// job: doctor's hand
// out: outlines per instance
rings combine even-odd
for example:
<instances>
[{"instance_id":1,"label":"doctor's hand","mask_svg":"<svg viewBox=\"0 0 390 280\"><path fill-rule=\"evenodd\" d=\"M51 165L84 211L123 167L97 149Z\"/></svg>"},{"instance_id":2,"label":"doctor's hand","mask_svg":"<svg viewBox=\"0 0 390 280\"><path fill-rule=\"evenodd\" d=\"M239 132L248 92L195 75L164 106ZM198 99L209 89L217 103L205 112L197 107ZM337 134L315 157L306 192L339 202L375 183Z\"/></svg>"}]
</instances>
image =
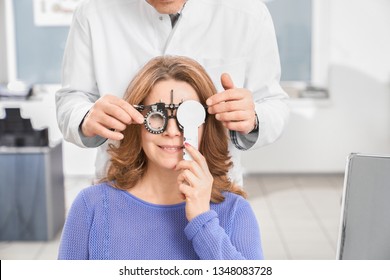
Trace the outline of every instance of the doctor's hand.
<instances>
[{"instance_id":1,"label":"doctor's hand","mask_svg":"<svg viewBox=\"0 0 390 280\"><path fill-rule=\"evenodd\" d=\"M85 137L93 137L98 135L104 138L115 140L119 140L123 139L123 134L120 132L126 129L127 125L134 123L142 124L144 120L143 115L132 106L122 99L112 95L105 95L97 100L85 117L81 125L81 130Z\"/></svg>"},{"instance_id":2,"label":"doctor's hand","mask_svg":"<svg viewBox=\"0 0 390 280\"><path fill-rule=\"evenodd\" d=\"M181 160L176 167L176 170L181 171L178 177L178 181L179 189L184 196L186 201L186 216L188 221L190 221L197 216L210 210L210 203L213 181L213 177L210 172L206 161L201 153L189 144L185 143L186 152L187 152L192 156L193 160Z\"/></svg>"},{"instance_id":3,"label":"doctor's hand","mask_svg":"<svg viewBox=\"0 0 390 280\"><path fill-rule=\"evenodd\" d=\"M243 134L247 134L253 130L256 124L255 106L253 101L252 94L249 90L242 88L235 88L232 80L228 73L221 74L221 83L225 91L214 95L205 102L208 106L208 113L215 114L217 120L221 121L227 129L239 132Z\"/></svg>"}]
</instances>

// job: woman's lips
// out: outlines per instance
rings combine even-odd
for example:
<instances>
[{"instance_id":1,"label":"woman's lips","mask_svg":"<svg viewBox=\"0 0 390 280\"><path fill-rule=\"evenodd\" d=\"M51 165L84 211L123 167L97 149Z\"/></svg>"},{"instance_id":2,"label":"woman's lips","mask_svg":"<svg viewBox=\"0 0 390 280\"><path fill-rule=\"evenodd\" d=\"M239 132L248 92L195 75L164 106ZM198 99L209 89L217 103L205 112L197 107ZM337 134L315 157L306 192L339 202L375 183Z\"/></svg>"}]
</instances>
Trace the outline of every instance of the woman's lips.
<instances>
[{"instance_id":1,"label":"woman's lips","mask_svg":"<svg viewBox=\"0 0 390 280\"><path fill-rule=\"evenodd\" d=\"M165 151L172 153L177 153L175 152L181 151L183 150L183 146L171 145L159 145L159 147Z\"/></svg>"}]
</instances>

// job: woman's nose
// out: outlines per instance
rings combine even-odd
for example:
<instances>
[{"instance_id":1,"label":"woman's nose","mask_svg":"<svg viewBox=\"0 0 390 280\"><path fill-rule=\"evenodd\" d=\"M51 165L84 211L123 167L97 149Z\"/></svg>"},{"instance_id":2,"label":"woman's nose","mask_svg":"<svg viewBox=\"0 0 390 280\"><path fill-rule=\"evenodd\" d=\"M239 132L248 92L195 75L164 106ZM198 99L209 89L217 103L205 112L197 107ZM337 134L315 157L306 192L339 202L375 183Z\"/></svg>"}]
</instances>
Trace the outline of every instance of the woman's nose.
<instances>
[{"instance_id":1,"label":"woman's nose","mask_svg":"<svg viewBox=\"0 0 390 280\"><path fill-rule=\"evenodd\" d=\"M168 121L166 129L164 132L164 135L172 137L175 136L180 136L181 134L181 132L178 126L175 118L169 118Z\"/></svg>"}]
</instances>

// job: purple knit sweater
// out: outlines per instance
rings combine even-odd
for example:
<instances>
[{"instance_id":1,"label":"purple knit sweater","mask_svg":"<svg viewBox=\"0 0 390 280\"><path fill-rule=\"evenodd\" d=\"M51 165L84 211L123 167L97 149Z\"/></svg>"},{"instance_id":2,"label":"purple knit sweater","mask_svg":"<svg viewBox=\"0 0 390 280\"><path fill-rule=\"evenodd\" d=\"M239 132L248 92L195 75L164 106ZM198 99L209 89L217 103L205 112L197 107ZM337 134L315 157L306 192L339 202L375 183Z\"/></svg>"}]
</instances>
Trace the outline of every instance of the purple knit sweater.
<instances>
[{"instance_id":1,"label":"purple knit sweater","mask_svg":"<svg viewBox=\"0 0 390 280\"><path fill-rule=\"evenodd\" d=\"M259 227L254 214L248 202L240 196L228 192L224 193L225 201L218 204L211 203L211 210L196 217L191 222L187 221L185 214L185 203L170 205L157 205L146 202L124 191L116 189L106 184L100 184L85 189L79 193L70 210L63 230L58 259L195 259L263 259Z\"/></svg>"}]
</instances>

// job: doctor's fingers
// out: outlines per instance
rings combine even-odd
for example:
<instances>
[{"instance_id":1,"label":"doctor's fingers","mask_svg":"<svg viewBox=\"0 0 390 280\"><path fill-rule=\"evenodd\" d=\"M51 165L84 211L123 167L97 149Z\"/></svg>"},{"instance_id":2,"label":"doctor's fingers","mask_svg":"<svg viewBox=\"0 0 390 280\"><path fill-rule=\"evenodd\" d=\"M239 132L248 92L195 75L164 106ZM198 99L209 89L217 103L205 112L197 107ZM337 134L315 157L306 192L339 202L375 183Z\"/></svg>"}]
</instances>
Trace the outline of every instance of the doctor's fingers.
<instances>
[{"instance_id":1,"label":"doctor's fingers","mask_svg":"<svg viewBox=\"0 0 390 280\"><path fill-rule=\"evenodd\" d=\"M90 121L92 122L90 123L97 123L110 130L121 131L125 130L128 124L123 122L115 117L108 114L104 112L96 112L91 111L89 115L88 113L86 120L85 118L85 122Z\"/></svg>"},{"instance_id":2,"label":"doctor's fingers","mask_svg":"<svg viewBox=\"0 0 390 280\"><path fill-rule=\"evenodd\" d=\"M125 111L119 106L115 102L115 98L119 99L115 96L112 103L109 98L105 97L98 100L90 110L83 120L81 128L83 134L87 137L92 137L98 135L104 138L115 140L119 140L123 139L123 135L119 132L126 129L129 121L131 122L131 119ZM131 109L135 110L134 108Z\"/></svg>"},{"instance_id":3,"label":"doctor's fingers","mask_svg":"<svg viewBox=\"0 0 390 280\"><path fill-rule=\"evenodd\" d=\"M255 116L255 112L254 110L248 111L240 110L242 111L238 111L219 113L215 115L216 119L222 122L241 122L250 121L254 122Z\"/></svg>"},{"instance_id":4,"label":"doctor's fingers","mask_svg":"<svg viewBox=\"0 0 390 280\"><path fill-rule=\"evenodd\" d=\"M123 139L123 134L111 128L108 128L100 123L95 121L92 121L86 118L83 123L82 126L82 131L85 136L89 137L100 136L107 139L114 140L118 141Z\"/></svg>"},{"instance_id":5,"label":"doctor's fingers","mask_svg":"<svg viewBox=\"0 0 390 280\"><path fill-rule=\"evenodd\" d=\"M105 95L96 101L94 105L91 110L95 110L98 112L102 112L115 118L121 122L125 124L138 123L142 123L144 119L141 113L137 110L131 105L122 99L118 97L111 95Z\"/></svg>"},{"instance_id":6,"label":"doctor's fingers","mask_svg":"<svg viewBox=\"0 0 390 280\"><path fill-rule=\"evenodd\" d=\"M218 93L213 95L206 100L206 104L209 106L213 106L218 103L231 101L244 99L248 99L252 100L253 96L251 92L247 89L243 88L235 88L233 89L229 89Z\"/></svg>"},{"instance_id":7,"label":"doctor's fingers","mask_svg":"<svg viewBox=\"0 0 390 280\"><path fill-rule=\"evenodd\" d=\"M227 100L216 103L213 105L208 107L208 113L213 114L223 113L228 112L241 111L245 110L246 111L250 111L254 110L255 106L251 95L247 95L249 96L242 96L242 98L236 99L227 99Z\"/></svg>"},{"instance_id":8,"label":"doctor's fingers","mask_svg":"<svg viewBox=\"0 0 390 280\"><path fill-rule=\"evenodd\" d=\"M223 126L227 129L232 131L236 131L241 133L243 134L247 134L253 130L255 126L255 121L250 119L244 119L246 120L239 121L235 120L227 121L222 121Z\"/></svg>"}]
</instances>

